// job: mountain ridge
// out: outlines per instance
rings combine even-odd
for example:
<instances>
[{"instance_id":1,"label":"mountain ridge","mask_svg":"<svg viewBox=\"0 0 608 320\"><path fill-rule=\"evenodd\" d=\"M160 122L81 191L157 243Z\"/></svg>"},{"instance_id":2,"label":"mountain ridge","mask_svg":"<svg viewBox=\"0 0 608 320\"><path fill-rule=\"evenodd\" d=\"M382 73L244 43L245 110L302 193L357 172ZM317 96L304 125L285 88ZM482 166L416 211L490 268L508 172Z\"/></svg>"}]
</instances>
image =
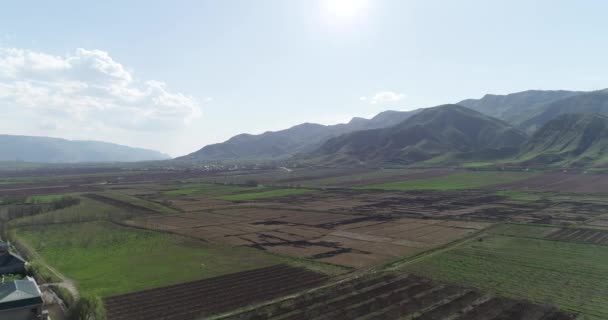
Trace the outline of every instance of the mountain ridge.
<instances>
[{"instance_id":1,"label":"mountain ridge","mask_svg":"<svg viewBox=\"0 0 608 320\"><path fill-rule=\"evenodd\" d=\"M205 146L197 151L175 159L178 160L201 161L240 160L261 160L286 159L300 153L310 152L330 138L355 131L391 126L403 120L416 113L416 111L395 111L389 110L380 113L370 119L366 119L357 117L353 118L347 123L332 125L324 125L306 122L280 131L267 131L259 135L247 134L239 134L223 142Z\"/></svg>"},{"instance_id":2,"label":"mountain ridge","mask_svg":"<svg viewBox=\"0 0 608 320\"><path fill-rule=\"evenodd\" d=\"M578 167L604 165L608 162L608 116L597 114L584 114L563 114L551 120L535 133L522 148L520 153L516 159L518 163L526 165L550 165Z\"/></svg>"},{"instance_id":3,"label":"mountain ridge","mask_svg":"<svg viewBox=\"0 0 608 320\"><path fill-rule=\"evenodd\" d=\"M526 134L512 127L505 122L485 115L479 112L457 105L452 104L423 109L415 115L392 127L355 132L330 139L319 148L304 157L323 163L333 163L366 164L397 163L407 164L430 160L448 153L461 154L475 152L482 152L493 149L515 148L524 143L527 138Z\"/></svg>"}]
</instances>

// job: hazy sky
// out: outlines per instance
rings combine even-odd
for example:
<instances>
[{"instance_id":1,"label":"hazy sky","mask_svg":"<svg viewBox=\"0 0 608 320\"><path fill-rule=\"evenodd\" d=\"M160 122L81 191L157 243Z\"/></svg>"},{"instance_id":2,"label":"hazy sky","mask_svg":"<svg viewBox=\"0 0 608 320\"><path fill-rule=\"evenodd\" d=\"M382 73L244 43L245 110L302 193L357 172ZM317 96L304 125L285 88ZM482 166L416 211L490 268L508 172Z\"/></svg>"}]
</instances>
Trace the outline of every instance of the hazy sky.
<instances>
[{"instance_id":1,"label":"hazy sky","mask_svg":"<svg viewBox=\"0 0 608 320\"><path fill-rule=\"evenodd\" d=\"M503 1L310 0L118 1L20 1L3 2L0 18L0 133L54 136L72 139L93 139L155 149L177 156L243 132L254 133L285 128L303 122L335 123L347 121L354 116L370 116L387 109L405 110L480 97L486 93L508 93L531 89L593 90L608 87L608 18L608 1L507 0Z\"/></svg>"}]
</instances>

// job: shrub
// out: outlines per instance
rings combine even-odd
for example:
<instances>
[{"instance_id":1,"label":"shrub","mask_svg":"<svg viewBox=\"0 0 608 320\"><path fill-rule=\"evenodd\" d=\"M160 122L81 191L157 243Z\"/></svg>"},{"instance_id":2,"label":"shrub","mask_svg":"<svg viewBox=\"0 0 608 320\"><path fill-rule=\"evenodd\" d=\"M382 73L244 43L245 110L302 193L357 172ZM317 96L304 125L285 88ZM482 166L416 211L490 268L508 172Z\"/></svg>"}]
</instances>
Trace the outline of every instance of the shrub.
<instances>
[{"instance_id":1,"label":"shrub","mask_svg":"<svg viewBox=\"0 0 608 320\"><path fill-rule=\"evenodd\" d=\"M98 296L94 295L83 295L76 303L72 309L70 313L69 320L106 320L106 312L104 307L103 302Z\"/></svg>"},{"instance_id":2,"label":"shrub","mask_svg":"<svg viewBox=\"0 0 608 320\"><path fill-rule=\"evenodd\" d=\"M55 292L55 293L64 303L68 308L72 308L74 306L75 300L75 299L71 292L67 289L63 287L55 285L49 287Z\"/></svg>"}]
</instances>

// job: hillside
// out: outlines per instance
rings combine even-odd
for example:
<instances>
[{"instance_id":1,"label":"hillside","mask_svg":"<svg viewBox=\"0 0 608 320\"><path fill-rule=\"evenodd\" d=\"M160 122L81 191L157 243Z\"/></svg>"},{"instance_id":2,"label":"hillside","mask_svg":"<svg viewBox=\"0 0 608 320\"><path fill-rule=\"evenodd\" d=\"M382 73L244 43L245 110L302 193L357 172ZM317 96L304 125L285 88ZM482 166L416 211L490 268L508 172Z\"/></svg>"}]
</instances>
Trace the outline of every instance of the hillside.
<instances>
[{"instance_id":1,"label":"hillside","mask_svg":"<svg viewBox=\"0 0 608 320\"><path fill-rule=\"evenodd\" d=\"M608 89L588 92L557 100L544 106L541 112L531 116L526 120L517 125L522 129L531 132L541 127L553 119L554 119L563 114L573 113L596 114L608 115Z\"/></svg>"},{"instance_id":2,"label":"hillside","mask_svg":"<svg viewBox=\"0 0 608 320\"><path fill-rule=\"evenodd\" d=\"M514 125L518 125L543 112L548 105L556 101L582 94L582 92L558 90L560 91L529 90L521 92L504 95L487 94L480 99L469 99L461 101L458 104L485 114L505 121Z\"/></svg>"},{"instance_id":3,"label":"hillside","mask_svg":"<svg viewBox=\"0 0 608 320\"><path fill-rule=\"evenodd\" d=\"M360 131L330 139L314 152L305 157L310 161L338 164L363 164L398 163L408 164L417 162L436 160L442 162L448 162L453 158L490 158L503 157L524 143L527 137L524 133L497 119L489 117L478 112L458 105L445 105L437 107L425 109L397 125L388 128Z\"/></svg>"},{"instance_id":4,"label":"hillside","mask_svg":"<svg viewBox=\"0 0 608 320\"><path fill-rule=\"evenodd\" d=\"M608 160L608 117L596 114L563 114L550 121L535 133L533 137L523 146L521 154L517 157L517 161L523 164L534 165L584 166L589 166L606 164Z\"/></svg>"},{"instance_id":5,"label":"hillside","mask_svg":"<svg viewBox=\"0 0 608 320\"><path fill-rule=\"evenodd\" d=\"M259 160L284 159L299 153L312 151L330 138L343 134L359 130L389 127L409 118L415 112L385 111L370 119L354 118L347 124L325 125L306 123L295 126L288 129L274 132L267 132L257 135L241 134L231 138L225 142L206 146L196 152L176 159L192 161L227 160Z\"/></svg>"},{"instance_id":6,"label":"hillside","mask_svg":"<svg viewBox=\"0 0 608 320\"><path fill-rule=\"evenodd\" d=\"M28 136L0 135L0 161L21 161L41 163L68 163L91 162L130 162L150 160L164 160L170 157L157 151L138 148L134 148L116 144L94 141L74 141L56 138Z\"/></svg>"}]
</instances>

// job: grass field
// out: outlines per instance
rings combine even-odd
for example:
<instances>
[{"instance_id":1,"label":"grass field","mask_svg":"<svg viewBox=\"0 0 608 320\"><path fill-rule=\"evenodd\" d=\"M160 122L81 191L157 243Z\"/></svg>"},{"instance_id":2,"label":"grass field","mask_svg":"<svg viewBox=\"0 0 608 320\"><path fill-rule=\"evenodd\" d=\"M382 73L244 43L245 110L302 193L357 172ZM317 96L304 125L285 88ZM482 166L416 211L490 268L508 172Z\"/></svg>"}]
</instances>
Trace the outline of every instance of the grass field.
<instances>
[{"instance_id":1,"label":"grass field","mask_svg":"<svg viewBox=\"0 0 608 320\"><path fill-rule=\"evenodd\" d=\"M64 194L56 194L54 195L43 195L29 196L26 201L26 203L34 204L35 203L49 203L55 200L58 200L68 195Z\"/></svg>"},{"instance_id":2,"label":"grass field","mask_svg":"<svg viewBox=\"0 0 608 320\"><path fill-rule=\"evenodd\" d=\"M517 181L531 177L534 174L522 172L502 172L481 171L477 172L465 172L455 173L448 176L423 179L415 179L398 182L365 186L357 189L370 189L393 190L405 191L410 190L446 190L473 189Z\"/></svg>"},{"instance_id":3,"label":"grass field","mask_svg":"<svg viewBox=\"0 0 608 320\"><path fill-rule=\"evenodd\" d=\"M473 240L438 253L428 255L401 266L402 269L444 281L458 283L473 286L510 297L525 298L540 303L555 304L567 310L583 313L587 319L608 319L608 247L559 241L541 240L542 236L551 231L552 227L544 227L517 225L506 225L492 230L492 234L479 241Z\"/></svg>"},{"instance_id":4,"label":"grass field","mask_svg":"<svg viewBox=\"0 0 608 320\"><path fill-rule=\"evenodd\" d=\"M17 237L39 253L49 264L77 282L81 292L107 296L231 273L270 265L281 262L280 258L251 248L212 246L162 233L120 227L108 222L90 222L84 223L21 228L17 230Z\"/></svg>"},{"instance_id":5,"label":"grass field","mask_svg":"<svg viewBox=\"0 0 608 320\"><path fill-rule=\"evenodd\" d=\"M305 194L317 191L313 189L304 189L300 188L296 189L279 189L259 192L238 194L220 197L221 200L238 201L253 200L273 198L285 196Z\"/></svg>"},{"instance_id":6,"label":"grass field","mask_svg":"<svg viewBox=\"0 0 608 320\"><path fill-rule=\"evenodd\" d=\"M172 208L167 207L155 202L149 201L142 199L129 195L123 193L115 192L106 192L102 193L99 193L100 195L111 198L121 201L129 203L142 207L147 208L153 211L169 214L179 212Z\"/></svg>"},{"instance_id":7,"label":"grass field","mask_svg":"<svg viewBox=\"0 0 608 320\"><path fill-rule=\"evenodd\" d=\"M498 195L506 197L513 201L527 203L525 202L530 202L539 200L544 197L542 193L534 192L511 191L498 191L497 194Z\"/></svg>"},{"instance_id":8,"label":"grass field","mask_svg":"<svg viewBox=\"0 0 608 320\"><path fill-rule=\"evenodd\" d=\"M178 186L174 189L168 190L161 193L165 196L174 197L182 196L201 195L217 196L229 194L237 192L252 191L263 189L263 187L247 187L227 185L215 184L187 184L182 186Z\"/></svg>"},{"instance_id":9,"label":"grass field","mask_svg":"<svg viewBox=\"0 0 608 320\"><path fill-rule=\"evenodd\" d=\"M120 219L128 217L128 214L117 208L97 201L82 197L80 197L81 200L79 204L65 208L40 214L12 220L9 225L12 226L35 225L42 225L73 222L80 222L104 220L111 218Z\"/></svg>"}]
</instances>

